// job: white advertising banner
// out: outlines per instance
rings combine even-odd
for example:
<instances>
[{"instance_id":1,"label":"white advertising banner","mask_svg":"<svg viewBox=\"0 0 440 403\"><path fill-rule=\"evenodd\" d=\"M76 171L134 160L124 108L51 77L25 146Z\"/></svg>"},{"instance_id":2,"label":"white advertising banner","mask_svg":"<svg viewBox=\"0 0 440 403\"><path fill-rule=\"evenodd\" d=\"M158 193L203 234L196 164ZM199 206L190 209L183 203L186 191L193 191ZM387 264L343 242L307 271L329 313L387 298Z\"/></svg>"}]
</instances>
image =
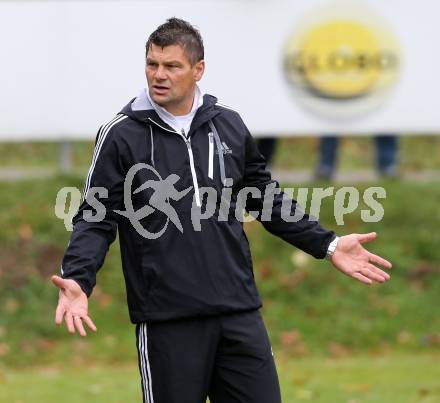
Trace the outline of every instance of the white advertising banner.
<instances>
[{"instance_id":1,"label":"white advertising banner","mask_svg":"<svg viewBox=\"0 0 440 403\"><path fill-rule=\"evenodd\" d=\"M149 34L169 17L174 16L188 20L200 29L205 45L206 72L201 82L201 89L218 97L219 101L237 110L255 135L292 135L390 133L440 133L440 122L437 101L440 91L440 52L436 45L440 36L440 2L433 0L275 0L269 1L257 0L37 1L0 1L0 42L2 51L0 82L1 99L0 140L93 138L100 124L110 119L144 87L145 42Z\"/></svg>"}]
</instances>

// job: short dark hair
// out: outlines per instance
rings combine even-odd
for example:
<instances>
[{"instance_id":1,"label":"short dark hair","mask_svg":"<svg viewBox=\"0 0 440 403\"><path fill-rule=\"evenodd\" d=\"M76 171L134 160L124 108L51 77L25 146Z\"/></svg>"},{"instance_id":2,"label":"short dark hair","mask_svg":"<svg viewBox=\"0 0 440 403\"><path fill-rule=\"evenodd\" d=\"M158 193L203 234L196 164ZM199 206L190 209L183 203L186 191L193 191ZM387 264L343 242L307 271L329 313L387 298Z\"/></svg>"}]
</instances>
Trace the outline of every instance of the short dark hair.
<instances>
[{"instance_id":1,"label":"short dark hair","mask_svg":"<svg viewBox=\"0 0 440 403\"><path fill-rule=\"evenodd\" d=\"M152 44L163 48L172 45L179 45L184 48L190 62L193 65L199 61L204 59L204 47L202 38L199 31L189 23L187 21L174 17L169 19L163 24L158 27L149 37L146 43L146 56Z\"/></svg>"}]
</instances>

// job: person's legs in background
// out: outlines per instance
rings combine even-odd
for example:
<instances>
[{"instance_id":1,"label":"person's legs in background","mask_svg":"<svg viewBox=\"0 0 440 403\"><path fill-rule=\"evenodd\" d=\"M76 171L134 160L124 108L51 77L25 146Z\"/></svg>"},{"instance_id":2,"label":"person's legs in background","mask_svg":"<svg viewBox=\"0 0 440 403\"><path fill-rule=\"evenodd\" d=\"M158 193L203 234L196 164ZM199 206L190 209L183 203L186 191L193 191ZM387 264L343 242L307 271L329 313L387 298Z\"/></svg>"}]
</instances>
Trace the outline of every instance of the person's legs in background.
<instances>
[{"instance_id":1,"label":"person's legs in background","mask_svg":"<svg viewBox=\"0 0 440 403\"><path fill-rule=\"evenodd\" d=\"M319 179L324 179L328 180L331 179L334 173L336 165L338 148L339 138L335 136L327 136L320 139L319 148L319 160L315 176Z\"/></svg>"},{"instance_id":2,"label":"person's legs in background","mask_svg":"<svg viewBox=\"0 0 440 403\"><path fill-rule=\"evenodd\" d=\"M262 154L265 159L268 166L270 167L275 151L276 147L277 138L275 137L263 137L259 139L257 143L259 151Z\"/></svg>"},{"instance_id":3,"label":"person's legs in background","mask_svg":"<svg viewBox=\"0 0 440 403\"><path fill-rule=\"evenodd\" d=\"M398 175L397 153L398 151L398 140L397 136L393 135L379 135L374 138L375 142L376 150L376 155L377 167L378 171L381 176L394 177Z\"/></svg>"}]
</instances>

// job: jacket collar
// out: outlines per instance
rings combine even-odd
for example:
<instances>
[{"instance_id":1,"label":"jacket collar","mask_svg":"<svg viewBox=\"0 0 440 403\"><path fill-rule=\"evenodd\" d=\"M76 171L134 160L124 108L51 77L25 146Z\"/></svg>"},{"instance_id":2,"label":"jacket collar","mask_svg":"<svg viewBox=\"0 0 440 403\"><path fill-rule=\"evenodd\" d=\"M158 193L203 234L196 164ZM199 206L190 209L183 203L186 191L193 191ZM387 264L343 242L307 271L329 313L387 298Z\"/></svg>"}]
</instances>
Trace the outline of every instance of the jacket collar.
<instances>
[{"instance_id":1,"label":"jacket collar","mask_svg":"<svg viewBox=\"0 0 440 403\"><path fill-rule=\"evenodd\" d=\"M120 113L128 116L137 121L149 124L153 123L166 129L174 132L175 130L163 121L155 109L147 95L146 89L144 88L137 97L132 99L127 105L123 107ZM201 106L196 111L188 136L199 127L210 120L220 112L214 108L218 98L208 94L204 94L202 99L200 102Z\"/></svg>"}]
</instances>

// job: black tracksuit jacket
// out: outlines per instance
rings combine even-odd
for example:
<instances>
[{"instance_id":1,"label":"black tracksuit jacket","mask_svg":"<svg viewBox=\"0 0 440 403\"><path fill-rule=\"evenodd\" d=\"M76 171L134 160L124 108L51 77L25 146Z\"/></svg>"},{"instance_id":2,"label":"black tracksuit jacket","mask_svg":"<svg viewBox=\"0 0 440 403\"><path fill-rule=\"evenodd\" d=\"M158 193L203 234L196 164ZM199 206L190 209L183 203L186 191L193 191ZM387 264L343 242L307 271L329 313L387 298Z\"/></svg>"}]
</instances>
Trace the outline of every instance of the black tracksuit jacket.
<instances>
[{"instance_id":1,"label":"black tracksuit jacket","mask_svg":"<svg viewBox=\"0 0 440 403\"><path fill-rule=\"evenodd\" d=\"M144 109L132 110L132 99L113 120L102 126L98 132L92 164L85 184L84 195L95 187L105 187L108 191L107 197L95 196L106 208L105 218L99 222L87 222L83 216L85 210L95 211L88 197L83 200L78 212L72 220L74 228L62 262L62 277L76 280L89 297L96 282L96 275L103 263L109 247L119 231L122 266L125 279L130 318L133 323L215 315L257 309L262 305L254 279L251 256L243 225L234 215L238 191L244 187L256 187L264 194L267 186L278 189L278 183L273 181L250 133L237 112L217 103L217 98L204 94L203 104L197 111L187 135L190 140L164 123L151 106L146 104ZM130 168L137 163L145 163L153 166L164 180L172 173L180 177L174 188L180 191L192 186L191 192L179 200L167 199L177 213L181 224L181 230L170 221L162 236L155 239L147 239L136 231L129 219L116 211L124 211L124 180ZM283 193L275 194L271 220L262 223L268 231L317 258L324 258L330 242L334 239L334 232L326 230L306 215L297 222L286 222L280 217ZM201 221L201 228L195 231L191 219L191 210L197 187L211 187L220 195L225 185L224 175L229 178L226 184L231 197L230 214L218 221L219 207L210 218ZM156 209L140 221L141 226L152 233L160 232L167 222L167 215ZM135 211L147 205L153 192L148 188L131 196ZM148 180L157 180L150 169L141 169L134 177L131 190L136 189ZM248 197L246 207L248 211L262 211L263 197ZM296 205L292 202L292 216Z\"/></svg>"}]
</instances>

